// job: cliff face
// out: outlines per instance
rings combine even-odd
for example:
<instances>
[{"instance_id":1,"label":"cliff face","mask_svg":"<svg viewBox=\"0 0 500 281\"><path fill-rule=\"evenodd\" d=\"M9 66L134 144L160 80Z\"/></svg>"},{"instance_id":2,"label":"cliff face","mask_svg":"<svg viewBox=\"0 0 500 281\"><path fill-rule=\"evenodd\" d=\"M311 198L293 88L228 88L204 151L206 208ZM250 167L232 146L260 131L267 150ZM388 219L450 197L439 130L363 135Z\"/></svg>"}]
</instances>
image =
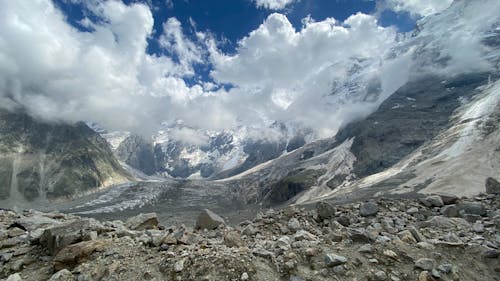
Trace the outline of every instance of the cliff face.
<instances>
[{"instance_id":1,"label":"cliff face","mask_svg":"<svg viewBox=\"0 0 500 281\"><path fill-rule=\"evenodd\" d=\"M19 201L33 201L39 199L51 199L72 197L81 193L86 193L103 186L128 181L132 177L123 169L115 158L106 141L82 122L73 125L59 124L51 124L37 121L23 113L13 113L5 111L0 111L0 200L8 199L12 202Z\"/></svg>"}]
</instances>

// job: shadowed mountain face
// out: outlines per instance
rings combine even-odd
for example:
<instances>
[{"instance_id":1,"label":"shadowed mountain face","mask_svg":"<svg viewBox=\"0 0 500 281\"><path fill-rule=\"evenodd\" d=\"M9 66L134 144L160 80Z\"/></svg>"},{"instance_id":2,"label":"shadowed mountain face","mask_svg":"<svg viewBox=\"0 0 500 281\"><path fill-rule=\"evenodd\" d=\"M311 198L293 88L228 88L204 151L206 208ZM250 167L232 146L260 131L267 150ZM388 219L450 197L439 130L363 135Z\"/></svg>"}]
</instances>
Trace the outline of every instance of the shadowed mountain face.
<instances>
[{"instance_id":1,"label":"shadowed mountain face","mask_svg":"<svg viewBox=\"0 0 500 281\"><path fill-rule=\"evenodd\" d=\"M228 184L235 186L244 193L243 197L249 202L273 205L299 200L309 200L355 184L371 175L387 171L406 157L413 155L426 145L431 147L423 153L427 158L440 153L448 146L438 145L440 136L452 127L468 122L457 119L456 114L475 107L477 96L494 98L495 93L484 94L484 89L490 87L490 81L498 80L498 75L487 73L470 73L452 77L430 76L415 77L384 101L379 108L365 119L349 124L339 131L335 138L318 142L313 142L287 155L280 157L253 171L228 180ZM404 177L385 186L392 189L416 176L407 172ZM360 197L371 197L365 192L357 191ZM452 143L455 138L442 136ZM485 113L480 119L489 119ZM492 176L489 171L483 170L486 175ZM426 178L420 188L425 187ZM412 164L406 167L411 171ZM375 193L377 188L369 189ZM460 131L454 135L465 133ZM496 127L489 130L494 132Z\"/></svg>"},{"instance_id":2,"label":"shadowed mountain face","mask_svg":"<svg viewBox=\"0 0 500 281\"><path fill-rule=\"evenodd\" d=\"M435 76L425 76L406 84L384 102L377 111L364 120L349 124L338 133L336 137L340 144L347 139L354 138L351 150L357 159L352 170L358 178L380 172L390 167L422 145L450 126L450 119L454 111L465 101L478 93L475 89L488 81L490 75L486 73L476 73L474 74L461 75L451 79Z\"/></svg>"},{"instance_id":3,"label":"shadowed mountain face","mask_svg":"<svg viewBox=\"0 0 500 281\"><path fill-rule=\"evenodd\" d=\"M0 109L0 199L9 199L21 201L29 201L72 197L79 194L90 192L98 188L115 183L125 182L131 178L114 157L105 139L81 122L72 125L58 124L51 124L37 121L23 113L12 113Z\"/></svg>"}]
</instances>

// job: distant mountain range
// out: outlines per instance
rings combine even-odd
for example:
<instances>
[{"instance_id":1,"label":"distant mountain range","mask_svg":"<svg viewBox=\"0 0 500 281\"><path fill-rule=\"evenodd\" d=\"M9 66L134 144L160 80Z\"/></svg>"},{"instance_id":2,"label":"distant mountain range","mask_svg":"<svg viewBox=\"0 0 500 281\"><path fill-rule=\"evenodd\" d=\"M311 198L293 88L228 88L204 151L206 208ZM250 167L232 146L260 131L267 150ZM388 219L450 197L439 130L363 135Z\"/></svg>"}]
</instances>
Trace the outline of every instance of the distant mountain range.
<instances>
[{"instance_id":1,"label":"distant mountain range","mask_svg":"<svg viewBox=\"0 0 500 281\"><path fill-rule=\"evenodd\" d=\"M394 57L411 54L409 80L392 93L384 93L380 78L371 71L371 61L352 58L353 64L348 80L335 82L330 93L324 96L324 106L330 106L333 113L342 108L346 101L368 103L372 109L349 124L344 124L336 134L319 140L312 130L284 122L275 122L264 128L239 127L233 130L211 131L188 127L181 122L166 124L153 136L140 136L124 132L108 132L91 123L93 130L83 123L73 125L49 124L35 120L21 112L0 111L0 199L35 201L41 199L68 198L116 183L135 179L205 180L209 183L224 184L236 191L241 200L250 203L281 204L287 202L313 202L319 198L352 198L363 195L426 192L448 192L465 195L472 195L484 190L484 179L497 176L500 168L500 70L500 25L492 19L490 26L475 27L463 17L473 13L474 3L467 1L455 1L449 9L420 21L415 32L402 36L401 42L392 52ZM488 63L490 67L477 67L457 64L446 48L452 48L448 32L472 32L481 49L479 59Z\"/></svg>"}]
</instances>

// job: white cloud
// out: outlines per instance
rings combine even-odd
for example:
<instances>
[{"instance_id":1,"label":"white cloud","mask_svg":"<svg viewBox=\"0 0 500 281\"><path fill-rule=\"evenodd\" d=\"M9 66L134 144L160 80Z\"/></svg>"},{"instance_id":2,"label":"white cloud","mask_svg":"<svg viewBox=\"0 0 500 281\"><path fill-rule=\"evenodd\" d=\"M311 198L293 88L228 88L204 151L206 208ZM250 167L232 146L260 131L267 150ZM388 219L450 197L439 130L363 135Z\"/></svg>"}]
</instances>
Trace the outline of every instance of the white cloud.
<instances>
[{"instance_id":1,"label":"white cloud","mask_svg":"<svg viewBox=\"0 0 500 281\"><path fill-rule=\"evenodd\" d=\"M181 23L175 18L169 18L163 25L163 34L159 37L159 42L161 46L177 56L182 67L181 72L186 75L194 75L193 64L198 63L198 64L203 62L202 55L202 51L199 46L190 40L186 38L182 30Z\"/></svg>"},{"instance_id":2,"label":"white cloud","mask_svg":"<svg viewBox=\"0 0 500 281\"><path fill-rule=\"evenodd\" d=\"M93 30L89 32L81 32L68 24L63 14L48 0L23 1L2 1L0 13L0 85L0 94L3 100L9 99L10 107L15 104L25 107L32 115L50 120L75 121L93 119L105 127L117 129L149 130L174 113L177 104L201 95L203 91L201 85L187 86L182 78L193 73L190 64L201 61L200 55L192 43L185 39L182 35L178 21L171 19L165 23L165 37L170 45L166 45L179 56L180 62L176 63L169 57L146 54L147 38L152 34L153 18L148 6L140 4L126 5L117 1L93 1L89 7L97 20L86 19L87 26ZM5 107L7 103L2 102L1 106Z\"/></svg>"},{"instance_id":3,"label":"white cloud","mask_svg":"<svg viewBox=\"0 0 500 281\"><path fill-rule=\"evenodd\" d=\"M428 16L442 11L450 6L453 0L386 0L382 1L384 8L388 8L393 10L397 12L406 11L413 15Z\"/></svg>"},{"instance_id":4,"label":"white cloud","mask_svg":"<svg viewBox=\"0 0 500 281\"><path fill-rule=\"evenodd\" d=\"M296 2L299 0L253 0L251 1L255 2L256 6L260 8L264 8L274 10L281 10L285 8L287 6L294 2Z\"/></svg>"},{"instance_id":5,"label":"white cloud","mask_svg":"<svg viewBox=\"0 0 500 281\"><path fill-rule=\"evenodd\" d=\"M383 73L387 68L386 55L396 43L396 31L391 28L383 28L377 25L377 21L373 16L362 14L353 15L342 23L330 18L318 23L308 19L301 30L296 30L284 15L275 13L270 15L261 26L240 41L236 55L224 55L212 50L213 70L212 75L218 82L236 85L236 89L232 90L229 96L238 96L244 103L252 105L252 116L263 115L272 120L295 122L317 129L326 135L331 134L343 123L355 117L351 114L337 114L342 106L346 109L349 105L336 102L352 98L354 94L341 92L348 87L341 86L336 89L332 85L336 83L342 83L352 78L353 65L358 65L360 70L356 72L356 83L363 85L374 79L381 80L383 89L375 94L386 95L392 93L384 79L390 79ZM405 82L407 77L400 77L402 81L393 81L396 86ZM355 95L366 95L366 90L360 89ZM357 102L356 107L361 108L361 103ZM402 68L398 73L406 73Z\"/></svg>"}]
</instances>

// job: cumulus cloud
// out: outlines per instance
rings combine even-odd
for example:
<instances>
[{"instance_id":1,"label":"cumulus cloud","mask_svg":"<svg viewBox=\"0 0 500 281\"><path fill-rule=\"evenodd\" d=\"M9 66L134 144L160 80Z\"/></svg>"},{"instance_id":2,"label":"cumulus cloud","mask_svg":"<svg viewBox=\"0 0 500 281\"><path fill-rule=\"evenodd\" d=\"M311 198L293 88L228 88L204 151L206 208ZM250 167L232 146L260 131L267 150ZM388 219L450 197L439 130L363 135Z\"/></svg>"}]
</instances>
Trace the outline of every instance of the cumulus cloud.
<instances>
[{"instance_id":1,"label":"cumulus cloud","mask_svg":"<svg viewBox=\"0 0 500 281\"><path fill-rule=\"evenodd\" d=\"M386 0L378 3L384 8L388 8L397 12L405 11L415 16L428 16L442 11L449 7L453 0Z\"/></svg>"},{"instance_id":2,"label":"cumulus cloud","mask_svg":"<svg viewBox=\"0 0 500 281\"><path fill-rule=\"evenodd\" d=\"M296 2L299 0L252 0L255 4L256 6L260 8L264 8L274 10L281 10L285 8L287 6L294 2Z\"/></svg>"},{"instance_id":3,"label":"cumulus cloud","mask_svg":"<svg viewBox=\"0 0 500 281\"><path fill-rule=\"evenodd\" d=\"M319 22L307 20L301 30L296 30L284 15L276 13L269 16L261 26L239 41L239 46L235 55L225 55L216 53L212 55L214 67L212 75L219 83L228 83L239 86L231 92L241 94L249 104L253 104L253 115L266 115L269 119L286 122L291 120L306 126L315 128L323 136L330 135L345 121L353 118L352 114L341 116L339 109L350 107L341 100L356 99L353 95L361 95L369 94L365 88L353 93L342 92L347 88L344 82L350 79L353 84L363 85L374 79L381 83L381 89L368 89L378 96L391 94L393 90L383 79L390 79L385 73L391 60L387 60L387 54L397 43L395 30L391 28L383 28L378 25L375 17L359 13L352 16L343 22L339 22L332 18ZM401 81L393 81L396 88L406 81L406 77L401 77ZM361 96L354 106L359 108L363 102ZM404 67L398 73L405 73ZM338 84L338 89L333 84Z\"/></svg>"},{"instance_id":4,"label":"cumulus cloud","mask_svg":"<svg viewBox=\"0 0 500 281\"><path fill-rule=\"evenodd\" d=\"M169 57L146 54L147 39L152 33L153 17L147 6L139 4L126 5L117 1L93 1L90 6L93 20L86 17L85 21L90 32L79 31L67 23L64 15L48 0L34 1L2 1L0 13L0 52L0 85L2 100L9 100L10 107L16 105L24 107L34 116L49 120L70 121L87 120L91 118L108 128L121 129L143 130L160 123L168 114L177 102L184 102L191 97L199 96L203 91L201 85L187 86L182 77L193 74L188 64L200 61L198 51L179 34L180 27L175 20L169 20L164 26L165 47L179 54L180 62L176 63ZM1 102L4 107L7 103Z\"/></svg>"}]
</instances>

